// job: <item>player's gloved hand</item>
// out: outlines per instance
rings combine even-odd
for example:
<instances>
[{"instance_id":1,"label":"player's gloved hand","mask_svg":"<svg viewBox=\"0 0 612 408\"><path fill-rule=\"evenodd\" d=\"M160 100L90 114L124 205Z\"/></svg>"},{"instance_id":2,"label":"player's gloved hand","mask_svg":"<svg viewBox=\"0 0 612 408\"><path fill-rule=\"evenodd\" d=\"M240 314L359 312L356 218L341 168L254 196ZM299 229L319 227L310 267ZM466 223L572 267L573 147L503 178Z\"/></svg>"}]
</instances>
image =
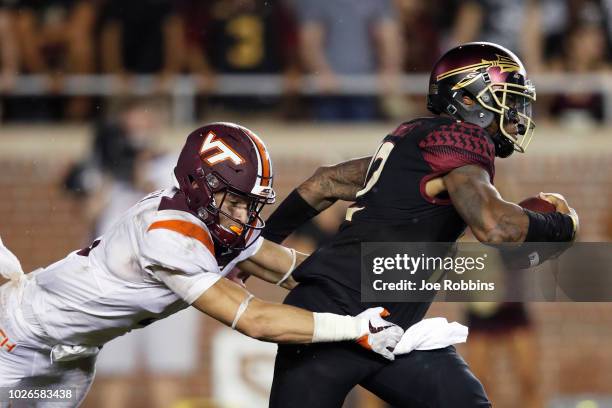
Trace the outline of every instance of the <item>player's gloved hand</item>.
<instances>
[{"instance_id":1,"label":"player's gloved hand","mask_svg":"<svg viewBox=\"0 0 612 408\"><path fill-rule=\"evenodd\" d=\"M374 307L366 310L354 318L359 320L362 335L357 339L357 343L366 349L371 350L390 360L394 360L395 358L393 351L397 343L401 340L404 330L400 327L383 319L391 314L382 307Z\"/></svg>"},{"instance_id":2,"label":"player's gloved hand","mask_svg":"<svg viewBox=\"0 0 612 408\"><path fill-rule=\"evenodd\" d=\"M574 227L574 239L578 233L579 227L579 218L577 213L574 208L570 207L568 203L564 197L560 194L556 193L545 193L541 192L538 196L542 199L549 202L555 206L557 212L568 215L572 218L573 223Z\"/></svg>"}]
</instances>

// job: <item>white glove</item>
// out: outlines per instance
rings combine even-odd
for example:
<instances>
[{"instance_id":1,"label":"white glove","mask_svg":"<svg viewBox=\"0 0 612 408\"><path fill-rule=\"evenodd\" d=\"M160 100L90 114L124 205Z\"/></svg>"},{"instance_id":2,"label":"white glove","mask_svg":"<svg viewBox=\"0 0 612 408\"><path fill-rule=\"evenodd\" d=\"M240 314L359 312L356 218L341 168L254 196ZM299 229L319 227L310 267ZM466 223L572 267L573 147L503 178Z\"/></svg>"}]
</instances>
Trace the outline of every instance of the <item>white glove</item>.
<instances>
[{"instance_id":1,"label":"white glove","mask_svg":"<svg viewBox=\"0 0 612 408\"><path fill-rule=\"evenodd\" d=\"M407 354L414 350L428 350L444 348L454 344L463 343L467 340L468 332L468 328L456 322L449 323L445 318L429 318L421 321L413 325L406 330L402 338L396 346L394 350L394 355Z\"/></svg>"},{"instance_id":2,"label":"white glove","mask_svg":"<svg viewBox=\"0 0 612 408\"><path fill-rule=\"evenodd\" d=\"M366 310L354 318L359 320L361 335L357 340L358 344L367 349L375 352L390 360L396 359L393 351L396 345L401 339L404 332L402 328L392 323L387 321L382 318L391 315L388 311L382 307L374 307Z\"/></svg>"}]
</instances>

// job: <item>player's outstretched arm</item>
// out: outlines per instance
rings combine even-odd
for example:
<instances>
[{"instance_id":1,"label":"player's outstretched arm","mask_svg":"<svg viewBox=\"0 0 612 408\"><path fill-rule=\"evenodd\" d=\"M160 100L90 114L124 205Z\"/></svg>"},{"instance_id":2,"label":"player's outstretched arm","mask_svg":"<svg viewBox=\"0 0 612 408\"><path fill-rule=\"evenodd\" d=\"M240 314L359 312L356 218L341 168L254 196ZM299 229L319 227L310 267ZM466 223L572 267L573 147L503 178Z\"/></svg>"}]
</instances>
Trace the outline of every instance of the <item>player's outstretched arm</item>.
<instances>
[{"instance_id":1,"label":"player's outstretched arm","mask_svg":"<svg viewBox=\"0 0 612 408\"><path fill-rule=\"evenodd\" d=\"M308 255L280 245L270 241L264 240L259 250L249 258L241 262L237 265L241 270L268 282L273 283L288 289L293 289L298 283L290 276L294 269L306 259Z\"/></svg>"},{"instance_id":2,"label":"player's outstretched arm","mask_svg":"<svg viewBox=\"0 0 612 408\"><path fill-rule=\"evenodd\" d=\"M331 166L322 166L318 168L313 175L302 183L297 189L302 198L315 209L320 212L332 205L336 200L354 201L357 192L363 187L368 167L372 158L368 157L354 159Z\"/></svg>"},{"instance_id":3,"label":"player's outstretched arm","mask_svg":"<svg viewBox=\"0 0 612 408\"><path fill-rule=\"evenodd\" d=\"M363 186L371 157L365 157L351 160L331 166L322 166L317 169L312 176L299 185L277 208L268 219L263 234L265 238L276 243L280 243L298 227L315 216L338 200L354 201L357 193Z\"/></svg>"},{"instance_id":4,"label":"player's outstretched arm","mask_svg":"<svg viewBox=\"0 0 612 408\"><path fill-rule=\"evenodd\" d=\"M389 359L393 359L393 349L403 334L403 329L382 319L385 314L382 308L369 309L358 316L344 316L328 313L315 313L291 306L263 301L253 297L242 287L226 279L220 279L200 296L193 304L197 309L250 337L265 341L280 343L307 343L341 341L356 341L361 345L378 353Z\"/></svg>"},{"instance_id":5,"label":"player's outstretched arm","mask_svg":"<svg viewBox=\"0 0 612 408\"><path fill-rule=\"evenodd\" d=\"M472 230L477 239L482 242L495 244L505 242L566 242L574 239L578 223L578 219L574 210L569 207L561 195L555 195L557 212L543 214L534 212L524 209L517 205L503 200L499 193L491 183L488 173L481 167L474 165L467 165L451 171L444 178L444 184L456 209Z\"/></svg>"}]
</instances>

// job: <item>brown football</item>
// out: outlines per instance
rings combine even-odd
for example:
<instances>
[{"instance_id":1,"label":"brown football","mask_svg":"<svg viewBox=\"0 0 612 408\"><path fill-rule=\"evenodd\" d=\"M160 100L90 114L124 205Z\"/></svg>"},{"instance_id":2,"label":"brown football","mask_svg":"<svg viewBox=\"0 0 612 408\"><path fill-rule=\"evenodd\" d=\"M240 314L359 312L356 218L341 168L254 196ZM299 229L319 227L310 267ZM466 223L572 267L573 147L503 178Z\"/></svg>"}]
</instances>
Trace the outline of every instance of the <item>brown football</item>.
<instances>
[{"instance_id":1,"label":"brown football","mask_svg":"<svg viewBox=\"0 0 612 408\"><path fill-rule=\"evenodd\" d=\"M518 205L529 210L544 213L555 212L556 210L555 206L547 201L540 198L536 196L530 197L521 201Z\"/></svg>"}]
</instances>

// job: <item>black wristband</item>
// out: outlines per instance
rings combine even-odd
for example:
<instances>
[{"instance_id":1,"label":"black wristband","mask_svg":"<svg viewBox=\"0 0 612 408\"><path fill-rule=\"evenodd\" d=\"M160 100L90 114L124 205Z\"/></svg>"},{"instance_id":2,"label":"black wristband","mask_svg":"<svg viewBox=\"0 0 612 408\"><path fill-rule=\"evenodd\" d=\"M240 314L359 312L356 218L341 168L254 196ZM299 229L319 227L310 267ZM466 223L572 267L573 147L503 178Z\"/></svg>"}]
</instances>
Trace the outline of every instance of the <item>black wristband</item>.
<instances>
[{"instance_id":1,"label":"black wristband","mask_svg":"<svg viewBox=\"0 0 612 408\"><path fill-rule=\"evenodd\" d=\"M276 209L273 213L267 220L261 235L265 238L273 242L280 243L288 236L300 226L307 221L315 217L319 212L303 199L295 188Z\"/></svg>"},{"instance_id":2,"label":"black wristband","mask_svg":"<svg viewBox=\"0 0 612 408\"><path fill-rule=\"evenodd\" d=\"M506 246L501 246L499 250L505 267L511 270L518 269L526 269L540 265L550 259L554 259L561 255L566 250L572 246L573 242L563 242L563 243L528 245L523 245L515 248Z\"/></svg>"},{"instance_id":3,"label":"black wristband","mask_svg":"<svg viewBox=\"0 0 612 408\"><path fill-rule=\"evenodd\" d=\"M523 210L529 218L529 227L525 242L568 242L573 240L574 236L574 224L572 218L568 215L557 212L543 213L536 212L525 209Z\"/></svg>"}]
</instances>

